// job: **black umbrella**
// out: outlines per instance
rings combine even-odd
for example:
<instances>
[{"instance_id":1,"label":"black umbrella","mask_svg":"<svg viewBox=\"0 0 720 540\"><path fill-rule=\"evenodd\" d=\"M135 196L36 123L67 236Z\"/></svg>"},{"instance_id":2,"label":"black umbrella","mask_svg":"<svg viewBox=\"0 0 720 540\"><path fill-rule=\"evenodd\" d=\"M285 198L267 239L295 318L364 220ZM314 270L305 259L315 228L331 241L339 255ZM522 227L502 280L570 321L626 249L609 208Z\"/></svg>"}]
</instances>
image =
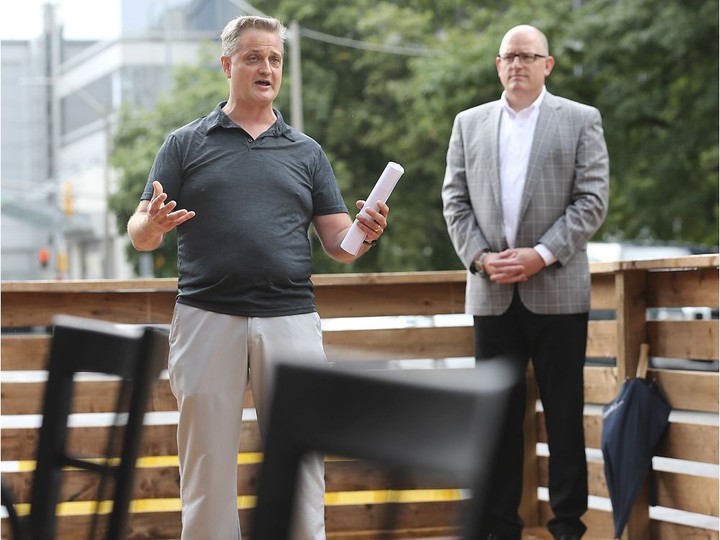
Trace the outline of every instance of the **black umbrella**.
<instances>
[{"instance_id":1,"label":"black umbrella","mask_svg":"<svg viewBox=\"0 0 720 540\"><path fill-rule=\"evenodd\" d=\"M615 399L603 407L603 418L601 444L605 467L605 475L612 506L616 538L620 537L625 526L646 474L652 467L652 460L655 450L667 427L671 406L655 384L645 380L648 357L648 345L643 343L636 377L625 381Z\"/></svg>"}]
</instances>

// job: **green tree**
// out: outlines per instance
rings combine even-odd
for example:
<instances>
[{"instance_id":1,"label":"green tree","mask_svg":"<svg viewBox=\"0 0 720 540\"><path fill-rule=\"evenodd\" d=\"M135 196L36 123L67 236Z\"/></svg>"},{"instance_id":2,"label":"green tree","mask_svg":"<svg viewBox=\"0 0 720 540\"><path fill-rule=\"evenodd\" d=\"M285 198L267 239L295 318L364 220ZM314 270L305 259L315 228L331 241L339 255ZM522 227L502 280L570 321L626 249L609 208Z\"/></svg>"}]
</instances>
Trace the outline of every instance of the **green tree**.
<instances>
[{"instance_id":1,"label":"green tree","mask_svg":"<svg viewBox=\"0 0 720 540\"><path fill-rule=\"evenodd\" d=\"M582 72L567 84L581 97L591 88L590 100L602 111L611 159L612 184L610 213L603 230L607 238L644 239L695 243L707 246L718 245L718 2L703 0L674 0L659 2L652 0L593 0L577 13L575 25L576 48L566 50Z\"/></svg>"}]
</instances>

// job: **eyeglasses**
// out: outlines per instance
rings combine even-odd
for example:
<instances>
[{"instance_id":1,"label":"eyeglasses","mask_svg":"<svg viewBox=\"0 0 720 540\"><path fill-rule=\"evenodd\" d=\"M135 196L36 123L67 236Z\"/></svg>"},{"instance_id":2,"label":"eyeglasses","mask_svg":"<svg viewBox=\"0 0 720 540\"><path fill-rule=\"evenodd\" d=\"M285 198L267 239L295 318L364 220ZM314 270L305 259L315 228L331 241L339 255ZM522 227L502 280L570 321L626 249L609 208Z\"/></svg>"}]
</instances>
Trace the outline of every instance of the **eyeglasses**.
<instances>
[{"instance_id":1,"label":"eyeglasses","mask_svg":"<svg viewBox=\"0 0 720 540\"><path fill-rule=\"evenodd\" d=\"M547 55L543 55L532 53L505 53L507 54L498 55L498 58L507 64L512 64L517 56L519 58L521 63L525 65L533 64L538 58L547 58Z\"/></svg>"}]
</instances>

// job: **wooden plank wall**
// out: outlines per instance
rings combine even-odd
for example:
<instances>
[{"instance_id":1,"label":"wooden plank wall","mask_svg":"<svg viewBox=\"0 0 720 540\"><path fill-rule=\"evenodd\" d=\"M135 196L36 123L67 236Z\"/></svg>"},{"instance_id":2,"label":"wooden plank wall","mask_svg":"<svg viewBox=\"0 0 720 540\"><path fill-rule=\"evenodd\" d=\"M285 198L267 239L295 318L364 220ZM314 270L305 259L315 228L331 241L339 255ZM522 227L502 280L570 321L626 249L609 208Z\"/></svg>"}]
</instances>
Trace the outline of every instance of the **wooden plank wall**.
<instances>
[{"instance_id":1,"label":"wooden plank wall","mask_svg":"<svg viewBox=\"0 0 720 540\"><path fill-rule=\"evenodd\" d=\"M652 357L691 359L701 365L718 361L718 320L646 320L646 308L669 313L688 306L718 310L718 255L656 261L593 264L592 269L592 306L600 314L612 309L616 318L591 321L587 357L606 359L585 367L586 439L590 455L600 447L600 406L612 400L627 373L633 374L641 342L649 343ZM176 280L90 281L86 282L3 282L1 292L3 329L23 332L2 334L2 415L39 415L43 382L16 382L10 372L43 372L50 337L41 331L58 312L128 323L169 323L176 290ZM451 534L455 527L461 495L450 486L437 486L411 477L400 483L369 464L335 457L327 459L327 526L329 538L378 538L390 520L389 509L400 510L392 517L397 537L431 537ZM464 313L465 272L314 275L319 312L323 318L438 315ZM695 421L696 416L716 417L718 412L718 372L715 368L707 371L656 369L649 370L679 414L669 429L659 455L700 464L718 465L718 421ZM179 538L180 525L175 427L172 420L151 421L146 427L138 473L130 539ZM336 362L463 358L472 357L472 330L462 322L456 326L364 329L324 331L325 346L331 360ZM654 473L659 506L718 519L718 477L659 470ZM537 491L547 485L547 458L535 452L535 441L545 442L542 413L532 400L526 425L528 443L525 496L521 510L529 528L542 526L549 517L549 507ZM3 426L1 437L3 476L22 504L28 501L37 428ZM94 480L81 471L68 471L58 540L74 540L92 512ZM650 516L646 498L637 504L624 538L718 538L718 530ZM238 504L246 531L262 456L256 421L246 421L238 463ZM74 412L95 414L112 411L111 381L79 382ZM591 507L586 517L589 538L612 538L612 519L607 507ZM103 427L71 427L71 440L86 452L101 451ZM601 501L608 497L601 460L592 457L589 466L590 495ZM152 397L151 413L175 412L177 406L164 377ZM250 391L246 403L253 405ZM5 519L1 528L6 538Z\"/></svg>"}]
</instances>

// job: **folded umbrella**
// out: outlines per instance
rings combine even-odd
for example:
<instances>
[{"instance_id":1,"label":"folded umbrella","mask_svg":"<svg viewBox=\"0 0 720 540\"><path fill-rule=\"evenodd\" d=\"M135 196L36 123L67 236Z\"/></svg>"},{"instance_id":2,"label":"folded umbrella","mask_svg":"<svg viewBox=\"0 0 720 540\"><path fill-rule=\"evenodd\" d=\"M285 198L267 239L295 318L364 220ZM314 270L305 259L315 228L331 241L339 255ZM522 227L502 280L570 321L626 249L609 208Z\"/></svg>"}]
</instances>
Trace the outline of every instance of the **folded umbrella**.
<instances>
[{"instance_id":1,"label":"folded umbrella","mask_svg":"<svg viewBox=\"0 0 720 540\"><path fill-rule=\"evenodd\" d=\"M620 537L625 526L646 474L652 468L652 457L667 427L671 406L656 384L646 381L645 376L647 371L648 345L643 343L636 377L626 380L614 400L603 407L601 446L605 467L605 475L612 507L616 538Z\"/></svg>"}]
</instances>

